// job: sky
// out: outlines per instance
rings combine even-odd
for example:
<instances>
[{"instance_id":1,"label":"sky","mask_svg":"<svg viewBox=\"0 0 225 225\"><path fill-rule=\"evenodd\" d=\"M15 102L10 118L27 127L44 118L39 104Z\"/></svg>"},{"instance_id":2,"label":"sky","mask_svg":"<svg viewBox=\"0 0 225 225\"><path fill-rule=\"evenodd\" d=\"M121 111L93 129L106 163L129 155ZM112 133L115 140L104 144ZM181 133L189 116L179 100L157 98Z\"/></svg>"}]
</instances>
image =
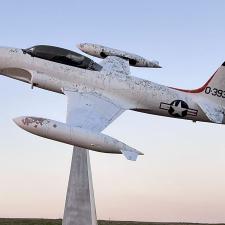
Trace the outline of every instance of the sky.
<instances>
[{"instance_id":1,"label":"sky","mask_svg":"<svg viewBox=\"0 0 225 225\"><path fill-rule=\"evenodd\" d=\"M0 45L24 48L39 44L55 45L77 51L76 44L83 42L96 43L138 54L146 58L158 60L163 69L151 69L131 68L132 75L170 86L189 89L201 87L225 60L225 30L224 26L225 16L225 1L221 0L157 1L147 0L133 1L85 1L66 0L62 1L31 1L25 0L15 1L1 1L0 26ZM145 153L135 162L129 162L120 155L113 155L91 152L92 173L98 219L149 221L225 222L225 128L221 125L191 122L127 111L122 115L103 132ZM65 122L66 112L66 100L65 96L30 87L26 84L0 76L0 103L1 110L0 125L0 217L62 218L71 159L72 150L71 146L37 137L22 130L13 123L12 118L25 115L38 116Z\"/></svg>"}]
</instances>

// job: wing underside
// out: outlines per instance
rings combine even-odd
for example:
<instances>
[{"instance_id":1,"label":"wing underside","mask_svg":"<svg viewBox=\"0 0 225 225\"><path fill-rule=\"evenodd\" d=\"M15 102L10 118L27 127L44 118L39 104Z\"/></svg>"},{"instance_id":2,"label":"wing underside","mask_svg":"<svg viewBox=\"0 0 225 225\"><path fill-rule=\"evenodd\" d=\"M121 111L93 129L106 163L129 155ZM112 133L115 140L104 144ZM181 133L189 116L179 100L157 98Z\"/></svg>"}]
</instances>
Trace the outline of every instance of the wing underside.
<instances>
[{"instance_id":1,"label":"wing underside","mask_svg":"<svg viewBox=\"0 0 225 225\"><path fill-rule=\"evenodd\" d=\"M70 91L64 91L68 99L67 114L67 118L66 122L72 126L82 128L95 133L99 133L102 131L119 116L126 110L122 108L109 99L93 93L82 93ZM135 161L138 155L143 154L138 151L126 145L126 148L120 150L123 155L129 160Z\"/></svg>"},{"instance_id":2,"label":"wing underside","mask_svg":"<svg viewBox=\"0 0 225 225\"><path fill-rule=\"evenodd\" d=\"M106 98L100 96L93 93L83 93L68 91L64 91L68 99L67 114L67 118L66 122L74 126L90 130L96 132L100 132L103 130L119 116L126 110L119 106L115 104L110 100Z\"/></svg>"}]
</instances>

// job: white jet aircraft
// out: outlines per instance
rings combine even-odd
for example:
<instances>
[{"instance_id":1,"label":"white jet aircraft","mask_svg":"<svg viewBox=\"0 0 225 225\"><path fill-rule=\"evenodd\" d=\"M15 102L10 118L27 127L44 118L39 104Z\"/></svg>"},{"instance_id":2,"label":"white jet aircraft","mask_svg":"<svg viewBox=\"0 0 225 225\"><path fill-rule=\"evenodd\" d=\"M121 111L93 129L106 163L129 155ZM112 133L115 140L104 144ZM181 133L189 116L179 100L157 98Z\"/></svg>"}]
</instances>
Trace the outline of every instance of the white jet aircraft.
<instances>
[{"instance_id":1,"label":"white jet aircraft","mask_svg":"<svg viewBox=\"0 0 225 225\"><path fill-rule=\"evenodd\" d=\"M50 139L80 147L96 151L110 153L123 153L128 160L136 160L137 156L143 154L138 151L115 139L101 133L106 127L126 110L132 110L145 113L190 120L224 124L225 94L225 62L219 68L207 82L207 83L200 88L195 90L183 90L169 87L157 84L150 81L131 76L129 68L131 66L141 67L160 68L158 62L147 60L137 55L122 51L94 44L85 43L77 45L81 50L86 53L103 59L100 64L82 55L72 51L52 46L40 45L26 49L6 48L0 48L0 74L31 84L31 88L36 87L66 95L68 99L67 119L65 123L42 118L32 117L19 117L14 120L17 125L29 132Z\"/></svg>"}]
</instances>

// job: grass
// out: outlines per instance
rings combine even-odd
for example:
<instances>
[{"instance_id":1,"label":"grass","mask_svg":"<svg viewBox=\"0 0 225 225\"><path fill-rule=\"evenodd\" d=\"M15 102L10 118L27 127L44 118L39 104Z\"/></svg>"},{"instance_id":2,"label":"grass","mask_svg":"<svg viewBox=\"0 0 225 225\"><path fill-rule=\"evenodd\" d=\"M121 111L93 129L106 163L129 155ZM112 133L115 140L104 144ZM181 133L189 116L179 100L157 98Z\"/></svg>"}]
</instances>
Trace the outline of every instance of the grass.
<instances>
[{"instance_id":1,"label":"grass","mask_svg":"<svg viewBox=\"0 0 225 225\"><path fill-rule=\"evenodd\" d=\"M62 224L62 220L58 219L59 220L47 219L0 219L0 225L60 225Z\"/></svg>"},{"instance_id":2,"label":"grass","mask_svg":"<svg viewBox=\"0 0 225 225\"><path fill-rule=\"evenodd\" d=\"M2 218L4 219L0 219L0 225L62 225L62 220L60 219L6 219ZM99 222L98 220L98 225L206 225L206 224L194 223L171 223L173 222L168 223L150 222L144 222L118 221L112 221L100 220ZM220 225L225 225L221 223ZM207 225L211 225L209 224L207 224Z\"/></svg>"}]
</instances>

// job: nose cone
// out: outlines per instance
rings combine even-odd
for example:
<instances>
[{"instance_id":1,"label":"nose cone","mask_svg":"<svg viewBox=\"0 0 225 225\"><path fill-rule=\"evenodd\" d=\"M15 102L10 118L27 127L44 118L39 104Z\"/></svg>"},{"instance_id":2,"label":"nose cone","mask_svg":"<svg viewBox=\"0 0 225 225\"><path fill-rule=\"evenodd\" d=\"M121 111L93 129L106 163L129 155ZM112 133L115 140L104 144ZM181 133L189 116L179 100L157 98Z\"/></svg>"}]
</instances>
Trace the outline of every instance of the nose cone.
<instances>
[{"instance_id":1,"label":"nose cone","mask_svg":"<svg viewBox=\"0 0 225 225\"><path fill-rule=\"evenodd\" d=\"M99 57L99 55L100 49L98 45L87 43L79 43L81 44L77 44L77 47L83 52L93 56Z\"/></svg>"},{"instance_id":2,"label":"nose cone","mask_svg":"<svg viewBox=\"0 0 225 225\"><path fill-rule=\"evenodd\" d=\"M13 121L20 127L24 129L25 122L25 118L27 117L22 116L20 117L14 118Z\"/></svg>"},{"instance_id":3,"label":"nose cone","mask_svg":"<svg viewBox=\"0 0 225 225\"><path fill-rule=\"evenodd\" d=\"M77 47L82 51L84 51L86 48L86 44L84 43L81 43L77 44Z\"/></svg>"},{"instance_id":4,"label":"nose cone","mask_svg":"<svg viewBox=\"0 0 225 225\"><path fill-rule=\"evenodd\" d=\"M48 125L51 121L44 118L33 117L23 116L22 117L18 117L13 119L13 120L18 126L26 131L37 135L42 136L46 133L48 126Z\"/></svg>"}]
</instances>

